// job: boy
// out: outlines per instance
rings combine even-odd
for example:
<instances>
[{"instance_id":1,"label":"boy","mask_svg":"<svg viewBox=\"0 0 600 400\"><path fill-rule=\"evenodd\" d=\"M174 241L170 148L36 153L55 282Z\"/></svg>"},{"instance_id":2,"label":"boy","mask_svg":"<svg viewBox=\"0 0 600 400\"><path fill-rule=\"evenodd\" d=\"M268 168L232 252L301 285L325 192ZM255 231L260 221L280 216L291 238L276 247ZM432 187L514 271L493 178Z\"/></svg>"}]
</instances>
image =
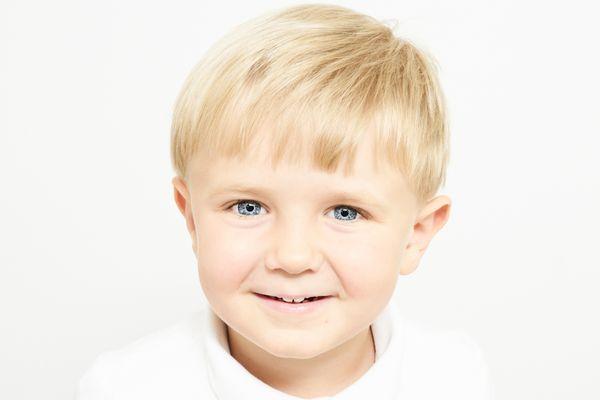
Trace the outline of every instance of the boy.
<instances>
[{"instance_id":1,"label":"boy","mask_svg":"<svg viewBox=\"0 0 600 400\"><path fill-rule=\"evenodd\" d=\"M243 23L217 43L189 75L175 106L172 130L171 155L177 175L173 180L175 202L184 217L196 258L201 285L210 306L180 323L147 336L123 348L100 355L79 382L77 399L296 399L303 398L368 399L491 399L485 365L477 344L460 332L432 332L399 317L392 300L397 278L414 271L431 240L449 218L450 198L434 195L445 179L449 143L443 97L435 72L426 57L411 44L394 36L389 27L369 17L340 6L312 4L278 10Z\"/></svg>"}]
</instances>

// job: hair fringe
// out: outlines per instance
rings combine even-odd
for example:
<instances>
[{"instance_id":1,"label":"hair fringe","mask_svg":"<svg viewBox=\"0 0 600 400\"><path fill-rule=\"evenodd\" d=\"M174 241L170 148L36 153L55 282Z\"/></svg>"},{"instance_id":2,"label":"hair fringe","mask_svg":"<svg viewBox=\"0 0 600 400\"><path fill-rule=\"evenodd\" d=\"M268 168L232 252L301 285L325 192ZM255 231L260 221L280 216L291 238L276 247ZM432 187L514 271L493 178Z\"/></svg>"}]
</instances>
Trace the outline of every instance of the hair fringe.
<instances>
[{"instance_id":1,"label":"hair fringe","mask_svg":"<svg viewBox=\"0 0 600 400\"><path fill-rule=\"evenodd\" d=\"M392 27L371 17L341 6L325 4L305 4L275 10L249 20L237 26L209 49L187 77L175 103L171 131L171 161L176 174L187 180L189 161L200 153L243 158L256 145L267 139L271 147L271 161L275 168L280 161L297 162L309 159L314 167L332 173L345 161L345 173L350 173L358 145L365 139L374 140L375 159L386 161L403 173L419 204L429 200L445 182L449 151L449 136L444 97L439 83L436 60L407 40L396 36L397 19Z\"/></svg>"}]
</instances>

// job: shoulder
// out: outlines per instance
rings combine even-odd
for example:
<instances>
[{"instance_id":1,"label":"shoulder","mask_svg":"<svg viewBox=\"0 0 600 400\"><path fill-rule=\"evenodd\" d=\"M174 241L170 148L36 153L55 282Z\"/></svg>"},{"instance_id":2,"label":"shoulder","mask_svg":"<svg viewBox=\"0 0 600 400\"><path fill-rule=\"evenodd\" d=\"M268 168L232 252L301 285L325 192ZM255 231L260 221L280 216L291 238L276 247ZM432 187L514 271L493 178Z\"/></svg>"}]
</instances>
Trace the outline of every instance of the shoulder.
<instances>
[{"instance_id":1,"label":"shoulder","mask_svg":"<svg viewBox=\"0 0 600 400\"><path fill-rule=\"evenodd\" d=\"M436 329L412 320L403 320L402 326L404 333L404 361L402 374L405 385L407 391L415 391L413 395L407 397L418 399L432 398L432 396L440 396L446 399L477 400L488 400L493 398L492 389L486 361L480 346L467 331L460 329Z\"/></svg>"},{"instance_id":2,"label":"shoulder","mask_svg":"<svg viewBox=\"0 0 600 400\"><path fill-rule=\"evenodd\" d=\"M125 398L132 399L144 398L149 399L178 395L178 390L187 391L188 395L194 392L189 384L197 382L203 371L202 325L203 311L198 311L169 326L147 334L120 348L105 351L96 357L80 378L77 388L76 400L117 399ZM187 398L183 395L178 398Z\"/></svg>"}]
</instances>

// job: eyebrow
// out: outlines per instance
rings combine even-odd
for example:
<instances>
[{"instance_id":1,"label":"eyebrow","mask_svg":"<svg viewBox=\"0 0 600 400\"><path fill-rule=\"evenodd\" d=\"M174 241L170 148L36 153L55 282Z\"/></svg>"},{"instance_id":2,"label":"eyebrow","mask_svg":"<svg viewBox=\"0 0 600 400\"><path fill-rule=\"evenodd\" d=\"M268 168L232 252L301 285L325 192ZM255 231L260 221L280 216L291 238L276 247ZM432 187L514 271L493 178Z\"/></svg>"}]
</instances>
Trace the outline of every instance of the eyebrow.
<instances>
[{"instance_id":1,"label":"eyebrow","mask_svg":"<svg viewBox=\"0 0 600 400\"><path fill-rule=\"evenodd\" d=\"M371 207L382 210L384 202L375 195L367 191L363 191L359 193L355 193L349 190L333 190L327 192L325 196L329 201L353 202L365 207ZM270 189L255 186L240 184L235 184L214 189L209 195L211 197L226 193L241 193L259 196L268 196L274 194Z\"/></svg>"}]
</instances>

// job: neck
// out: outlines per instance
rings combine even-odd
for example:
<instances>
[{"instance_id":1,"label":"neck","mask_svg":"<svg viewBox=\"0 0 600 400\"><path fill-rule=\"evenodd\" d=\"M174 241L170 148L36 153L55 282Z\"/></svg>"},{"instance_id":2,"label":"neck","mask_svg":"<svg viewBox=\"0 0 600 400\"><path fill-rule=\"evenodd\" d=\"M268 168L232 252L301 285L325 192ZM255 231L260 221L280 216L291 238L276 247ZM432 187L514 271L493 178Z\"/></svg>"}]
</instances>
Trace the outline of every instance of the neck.
<instances>
[{"instance_id":1,"label":"neck","mask_svg":"<svg viewBox=\"0 0 600 400\"><path fill-rule=\"evenodd\" d=\"M371 326L341 345L335 348L310 359L279 358L267 352L246 339L227 326L228 341L231 355L251 373L259 379L273 388L291 395L306 398L334 395L349 386L365 374L375 361L375 346Z\"/></svg>"}]
</instances>

